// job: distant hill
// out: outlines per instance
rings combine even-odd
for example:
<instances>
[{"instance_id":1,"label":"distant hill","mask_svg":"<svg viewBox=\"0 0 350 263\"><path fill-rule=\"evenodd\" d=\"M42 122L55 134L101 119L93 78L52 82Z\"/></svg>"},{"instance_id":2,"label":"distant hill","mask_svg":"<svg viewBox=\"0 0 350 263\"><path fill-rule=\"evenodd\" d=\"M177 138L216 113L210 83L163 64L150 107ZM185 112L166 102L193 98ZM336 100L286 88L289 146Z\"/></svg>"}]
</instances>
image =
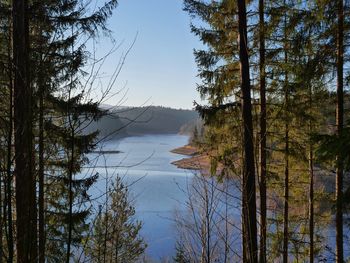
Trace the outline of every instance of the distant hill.
<instances>
[{"instance_id":1,"label":"distant hill","mask_svg":"<svg viewBox=\"0 0 350 263\"><path fill-rule=\"evenodd\" d=\"M183 127L192 126L191 123L196 123L199 117L197 112L190 110L175 109L158 106L150 106L148 107L135 107L109 108L110 113L97 122L92 123L88 128L87 131L92 131L98 129L101 137L108 136L114 138L136 135L153 134L163 134L182 133L187 133Z\"/></svg>"}]
</instances>

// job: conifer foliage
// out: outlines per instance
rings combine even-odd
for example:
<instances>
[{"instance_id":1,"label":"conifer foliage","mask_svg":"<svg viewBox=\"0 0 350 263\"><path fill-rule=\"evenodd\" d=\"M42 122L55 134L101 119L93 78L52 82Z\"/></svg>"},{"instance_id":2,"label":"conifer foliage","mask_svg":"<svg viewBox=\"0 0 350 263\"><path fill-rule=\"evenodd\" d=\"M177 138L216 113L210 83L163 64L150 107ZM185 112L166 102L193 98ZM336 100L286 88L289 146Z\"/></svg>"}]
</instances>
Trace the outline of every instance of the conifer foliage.
<instances>
[{"instance_id":1,"label":"conifer foliage","mask_svg":"<svg viewBox=\"0 0 350 263\"><path fill-rule=\"evenodd\" d=\"M75 0L53 1L1 0L0 4L1 16L0 20L1 108L1 160L0 203L0 262L71 262L85 254L84 244L89 238L90 224L95 216L91 207L90 189L98 179L98 173L87 173L84 167L90 162L87 156L96 146L98 131L85 132L89 124L105 115L106 111L100 109L99 100L90 99L91 89L95 76L89 76L86 70L88 63L95 63L87 49L87 43L95 41L101 34L108 35L107 21L118 4L116 0L105 1L94 6L90 1L79 1ZM141 226L139 223L133 233L131 228L119 229L122 236L126 230L132 236L123 243L132 242ZM123 206L119 210L131 214L134 210ZM140 248L133 258L136 258L144 251ZM114 214L114 220L121 220Z\"/></svg>"},{"instance_id":2,"label":"conifer foliage","mask_svg":"<svg viewBox=\"0 0 350 263\"><path fill-rule=\"evenodd\" d=\"M91 262L110 262L131 263L136 261L145 251L146 245L142 237L139 236L139 232L142 226L140 221L135 220L135 210L130 199L131 197L128 191L128 187L124 185L120 177L117 177L113 184L113 186L109 193L104 207L101 206L99 214L96 221L92 237L89 245L90 249Z\"/></svg>"},{"instance_id":3,"label":"conifer foliage","mask_svg":"<svg viewBox=\"0 0 350 263\"><path fill-rule=\"evenodd\" d=\"M350 170L349 86L350 82L350 1L343 0L184 0L184 10L192 17L190 29L204 46L194 51L200 82L196 88L204 102L194 104L204 123L199 132L196 126L191 143L209 156L211 168L207 177L200 176L201 188L193 188L191 223L185 223L187 243L178 242L173 260L177 262L210 262L235 260L245 262L345 262L349 256L348 218L350 194L349 176ZM99 132L91 129L90 124L101 119L108 111L101 109L100 101L92 96L99 69L94 68L98 60L89 51L88 46L102 36L109 36L107 22L118 4L117 0L95 1L79 0L0 0L0 261L24 263L33 262L138 262L145 251L146 244L140 233L143 224L135 219L135 211L128 188L118 176L103 194L105 200L96 213L90 191L101 175L86 167L94 167L88 155L97 147ZM235 214L233 207L239 207L239 215ZM201 244L196 247L185 247L193 244ZM101 96L106 96L110 86Z\"/></svg>"},{"instance_id":4,"label":"conifer foliage","mask_svg":"<svg viewBox=\"0 0 350 263\"><path fill-rule=\"evenodd\" d=\"M205 121L205 133L201 139L201 150L210 153L213 175L220 180L224 177L240 182L242 213L242 251L234 247L244 262L288 262L292 260L316 262L326 259L344 262L345 245L344 219L347 215L344 203L345 181L349 171L346 167L347 155L341 145L346 128L348 97L348 77L349 9L349 1L322 1L264 0L254 1L232 0L209 1L203 0L184 0L184 9L192 17L190 28L205 47L194 52L201 81L196 88L207 104L195 106ZM329 233L323 231L335 215L336 244L329 244L331 240ZM325 174L332 175L332 169L336 170L336 176L329 180ZM332 194L336 196L334 202L330 202ZM219 174L216 168L220 165ZM335 187L330 189L334 182Z\"/></svg>"}]
</instances>

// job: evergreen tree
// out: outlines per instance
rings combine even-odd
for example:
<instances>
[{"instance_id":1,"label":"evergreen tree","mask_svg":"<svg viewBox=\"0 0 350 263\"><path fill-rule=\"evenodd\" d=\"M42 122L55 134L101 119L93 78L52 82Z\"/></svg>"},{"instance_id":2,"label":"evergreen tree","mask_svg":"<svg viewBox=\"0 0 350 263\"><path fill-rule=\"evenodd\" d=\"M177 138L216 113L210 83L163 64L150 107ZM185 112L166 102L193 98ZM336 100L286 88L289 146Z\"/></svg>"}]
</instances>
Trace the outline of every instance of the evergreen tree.
<instances>
[{"instance_id":1,"label":"evergreen tree","mask_svg":"<svg viewBox=\"0 0 350 263\"><path fill-rule=\"evenodd\" d=\"M35 181L33 160L33 132L32 127L33 115L33 106L32 99L33 93L30 79L29 70L30 66L29 61L29 14L28 1L24 0L17 0L12 2L13 26L13 33L12 38L13 42L14 74L14 117L15 165L16 191L16 240L17 262L34 262L36 258L37 247L36 246L36 214Z\"/></svg>"},{"instance_id":2,"label":"evergreen tree","mask_svg":"<svg viewBox=\"0 0 350 263\"><path fill-rule=\"evenodd\" d=\"M184 249L184 248L182 244L178 242L176 245L176 254L174 258L173 257L174 262L179 263L190 263L189 258L188 260Z\"/></svg>"},{"instance_id":3,"label":"evergreen tree","mask_svg":"<svg viewBox=\"0 0 350 263\"><path fill-rule=\"evenodd\" d=\"M0 206L1 229L0 230L1 238L0 242L2 247L0 260L7 257L10 262L13 261L14 242L13 235L13 160L13 97L13 72L12 63L13 59L11 47L12 39L12 15L10 11L11 2L7 1L0 1L0 19L1 23L0 32L0 55L0 65L1 105L1 115L2 115L0 127L1 127L1 166L3 171L1 177L0 190L2 190Z\"/></svg>"},{"instance_id":4,"label":"evergreen tree","mask_svg":"<svg viewBox=\"0 0 350 263\"><path fill-rule=\"evenodd\" d=\"M84 229L79 229L78 224L86 225L88 207L81 208L81 201L88 200L87 190L96 179L96 175L86 178L74 178L76 174L87 161L85 156L95 145L93 141L98 133L83 134L84 127L104 113L98 109L98 104L87 100L87 93L81 80L85 73L81 71L88 59L84 41L98 36L99 31L107 32L106 21L117 4L117 1L108 1L94 12L89 14L89 1L13 1L13 20L11 16L10 1L1 1L1 27L2 51L6 51L1 58L3 78L7 102L9 108L2 111L6 116L6 130L2 138L6 138L7 150L5 154L6 158L7 175L1 183L4 187L4 200L1 211L6 212L1 230L5 230L7 234L6 242L7 250L2 250L6 255L1 256L1 260L5 257L12 263L14 254L12 232L12 181L13 159L17 162L25 162L32 167L24 170L20 163L16 167L16 173L31 174L31 179L27 176L16 176L19 188L16 183L16 200L17 217L17 226L22 229L16 232L19 249L17 255L19 261L31 262L39 258L40 263L45 261L45 244L49 247L60 239L60 232L65 226L70 226L71 230L75 227L74 218L78 217L76 221L78 236L84 235ZM15 142L19 146L12 151L12 128L14 120L12 118L12 98L13 82L16 82L15 95ZM68 243L78 244L80 240L70 233L71 241L63 242L60 247L63 251L69 248ZM68 221L63 215L64 207L71 207ZM16 66L12 67L12 53L16 60ZM49 248L46 254L55 257ZM21 216L26 217L26 223L21 222ZM18 30L26 31L23 38ZM37 185L39 190L38 202L36 194ZM39 237L39 248L37 249L37 233ZM21 83L28 87L19 89ZM75 28L74 35L71 35L71 28ZM29 151L22 159L23 151ZM72 208L79 203L80 209ZM69 236L68 231L64 235L63 239ZM36 156L36 149L37 142L39 151ZM22 182L26 189L22 191ZM23 136L24 127L27 135ZM24 208L21 202L27 203ZM57 185L57 189L49 188ZM63 261L60 255L58 261ZM50 215L46 217L46 210ZM61 208L56 204L60 202ZM25 185L22 180L27 180ZM52 199L55 195L57 199Z\"/></svg>"},{"instance_id":5,"label":"evergreen tree","mask_svg":"<svg viewBox=\"0 0 350 263\"><path fill-rule=\"evenodd\" d=\"M318 130L324 129L327 125L322 117L322 111L317 107L327 94L328 83L334 60L334 30L329 30L334 20L323 15L334 13L330 3L290 1L253 1L249 7L251 11L248 20L252 29L246 38L254 40L248 50L252 52L248 61L258 69L259 74L250 74L251 79L259 82L260 112L260 136L253 134L254 141L260 144L260 149L265 147L266 155L260 153L260 195L262 218L264 217L264 194L266 190L266 203L276 204L269 222L277 232L269 231L269 239L265 240L269 250L269 260L282 259L286 262L289 258L313 260L316 256L321 257L324 250L321 237L322 226L326 221L320 205L328 193L321 193L322 189L318 187L314 190L315 168L313 152L316 147L310 136ZM191 25L192 31L208 46L208 50L195 52L202 84L197 85L202 97L207 99L208 106L196 106L206 123L206 132L202 150L210 153L214 168L220 162L224 167L222 175L226 173L230 176L240 173L240 166L243 162L237 164L244 146L242 142L242 121L240 109L238 67L227 67L237 63L237 43L231 36L237 37L237 13L234 1L185 1L185 8L193 17L201 19L204 23L199 26ZM264 228L269 228L267 223L261 226L260 245L260 257L264 259ZM253 120L257 122L256 107L253 99ZM303 211L296 212L294 206L301 206ZM255 84L252 88L254 99L259 95L255 93ZM268 179L264 188L264 169ZM260 11L255 13L254 8L258 8L260 3ZM258 14L260 23L255 27ZM283 209L278 209L283 202Z\"/></svg>"},{"instance_id":6,"label":"evergreen tree","mask_svg":"<svg viewBox=\"0 0 350 263\"><path fill-rule=\"evenodd\" d=\"M250 72L248 49L247 20L247 14L245 1L238 1L238 14L239 46L240 68L241 79L242 107L243 131L244 129L243 138L244 157L243 162L243 190L242 188L243 196L243 222L245 231L243 231L245 238L244 243L246 246L247 256L246 260L249 262L258 262L257 251L258 253L257 238L256 205L256 194L255 173L254 140L251 99Z\"/></svg>"},{"instance_id":7,"label":"evergreen tree","mask_svg":"<svg viewBox=\"0 0 350 263\"><path fill-rule=\"evenodd\" d=\"M336 117L337 135L341 136L343 130L344 122L344 55L344 5L343 0L337 0L337 35L336 39L337 47L337 57L336 61L337 65L336 67L337 71L337 96ZM337 156L336 186L336 261L339 263L344 262L343 235L344 235L343 224L343 161L341 156Z\"/></svg>"},{"instance_id":8,"label":"evergreen tree","mask_svg":"<svg viewBox=\"0 0 350 263\"><path fill-rule=\"evenodd\" d=\"M260 109L260 139L259 137L260 143L259 147L260 149L260 182L259 186L260 198L260 250L259 261L262 263L266 263L266 234L267 224L266 219L267 215L266 194L267 190L266 189L267 162L266 157L267 159L266 140L267 136L266 125L266 115L267 111L266 104L266 71L265 58L266 54L265 47L265 0L259 0L259 73Z\"/></svg>"},{"instance_id":9,"label":"evergreen tree","mask_svg":"<svg viewBox=\"0 0 350 263\"><path fill-rule=\"evenodd\" d=\"M93 230L93 235L90 241L90 247L87 252L92 262L123 262L127 263L136 262L143 254L147 246L144 240L139 233L143 223L134 220L135 213L135 209L132 205L129 194L128 188L122 182L121 178L117 177L113 185L108 194L108 198L104 208L101 208Z\"/></svg>"}]
</instances>

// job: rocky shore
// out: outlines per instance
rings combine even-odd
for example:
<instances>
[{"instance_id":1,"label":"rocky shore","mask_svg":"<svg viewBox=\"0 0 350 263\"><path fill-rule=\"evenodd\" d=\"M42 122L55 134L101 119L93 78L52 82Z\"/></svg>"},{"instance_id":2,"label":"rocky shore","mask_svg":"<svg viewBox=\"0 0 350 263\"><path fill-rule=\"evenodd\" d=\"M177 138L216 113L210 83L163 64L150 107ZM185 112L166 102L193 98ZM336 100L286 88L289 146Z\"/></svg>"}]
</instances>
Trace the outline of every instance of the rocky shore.
<instances>
[{"instance_id":1,"label":"rocky shore","mask_svg":"<svg viewBox=\"0 0 350 263\"><path fill-rule=\"evenodd\" d=\"M205 174L209 174L211 169L210 155L207 153L202 153L195 147L190 145L186 145L186 146L181 147L171 150L171 152L178 154L185 155L189 156L173 162L171 163L179 168L191 170L195 170L200 171ZM217 172L219 172L219 168Z\"/></svg>"}]
</instances>

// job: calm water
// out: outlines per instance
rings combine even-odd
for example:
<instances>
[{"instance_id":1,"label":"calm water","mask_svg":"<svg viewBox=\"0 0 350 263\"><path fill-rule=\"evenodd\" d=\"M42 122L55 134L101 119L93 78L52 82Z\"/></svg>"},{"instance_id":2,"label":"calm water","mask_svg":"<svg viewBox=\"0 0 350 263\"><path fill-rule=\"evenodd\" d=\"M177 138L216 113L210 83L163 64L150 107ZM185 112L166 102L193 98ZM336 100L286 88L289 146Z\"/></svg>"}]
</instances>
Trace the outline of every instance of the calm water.
<instances>
[{"instance_id":1,"label":"calm water","mask_svg":"<svg viewBox=\"0 0 350 263\"><path fill-rule=\"evenodd\" d=\"M136 214L137 218L143 221L143 226L141 234L145 239L148 245L147 254L154 259L166 258L173 255L175 251L176 236L177 237L174 220L174 210L185 210L184 205L187 199L187 195L183 191L192 182L193 174L190 170L179 169L170 163L185 156L171 153L170 150L187 144L188 140L188 136L174 135L146 135L148 136L128 137L123 139L107 142L103 147L104 150L117 150L122 152L118 154L106 154L105 158L100 157L92 165L97 165L99 168L93 170L92 173L97 172L101 175L97 187L93 191L93 195L98 196L105 192L105 182L104 178L107 173L109 177L118 175L124 178L124 182L130 185L129 189L132 194L135 201ZM328 245L334 248L334 227L332 223L330 227L324 234L328 237ZM333 256L332 252L326 251L324 255L328 262L332 261ZM239 220L239 207L236 205L233 217ZM345 254L349 257L349 246L345 245ZM236 247L240 248L238 232L236 233L237 241ZM349 234L349 228L345 228L346 236ZM239 225L238 220L235 224ZM110 168L103 168L105 166Z\"/></svg>"},{"instance_id":2,"label":"calm water","mask_svg":"<svg viewBox=\"0 0 350 263\"><path fill-rule=\"evenodd\" d=\"M137 218L143 221L142 235L148 244L147 254L156 259L173 255L176 239L173 217L175 208L182 210L186 197L182 190L186 188L187 183L191 181L192 173L186 170L176 168L171 162L183 158L184 156L169 152L173 149L187 144L188 140L188 136L174 135L145 135L147 136L131 137L105 143L103 150L117 150L123 152L119 154L106 154L104 158L100 156L96 164L99 166L120 166L106 169L101 167L94 170L100 173L100 179L94 194L104 193L105 185L103 177L107 172L109 176L118 175L123 177L125 182L130 185L130 192L134 195Z\"/></svg>"}]
</instances>

